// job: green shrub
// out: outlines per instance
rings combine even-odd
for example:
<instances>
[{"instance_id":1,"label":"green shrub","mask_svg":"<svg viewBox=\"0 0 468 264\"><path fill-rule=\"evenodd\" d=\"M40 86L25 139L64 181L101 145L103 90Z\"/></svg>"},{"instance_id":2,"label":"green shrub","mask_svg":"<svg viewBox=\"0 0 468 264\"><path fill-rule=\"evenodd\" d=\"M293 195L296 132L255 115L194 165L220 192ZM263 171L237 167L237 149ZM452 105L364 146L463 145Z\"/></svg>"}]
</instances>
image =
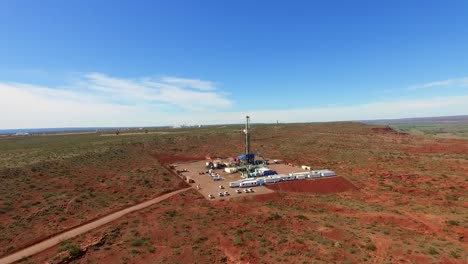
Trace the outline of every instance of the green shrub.
<instances>
[{"instance_id":1,"label":"green shrub","mask_svg":"<svg viewBox=\"0 0 468 264\"><path fill-rule=\"evenodd\" d=\"M269 221L281 219L283 217L278 213L271 213L269 217L268 218Z\"/></svg>"},{"instance_id":2,"label":"green shrub","mask_svg":"<svg viewBox=\"0 0 468 264\"><path fill-rule=\"evenodd\" d=\"M446 222L448 223L447 224L451 226L458 226L459 224L459 222L455 220L450 220Z\"/></svg>"},{"instance_id":3,"label":"green shrub","mask_svg":"<svg viewBox=\"0 0 468 264\"><path fill-rule=\"evenodd\" d=\"M136 238L138 239L134 239L131 244L133 247L138 247L143 245L144 243L144 241L140 238Z\"/></svg>"},{"instance_id":4,"label":"green shrub","mask_svg":"<svg viewBox=\"0 0 468 264\"><path fill-rule=\"evenodd\" d=\"M365 247L366 249L374 251L376 250L376 248L375 244L374 244L371 242L370 242L366 244Z\"/></svg>"},{"instance_id":5,"label":"green shrub","mask_svg":"<svg viewBox=\"0 0 468 264\"><path fill-rule=\"evenodd\" d=\"M457 259L460 258L460 254L459 254L455 251L451 251L450 254L450 256Z\"/></svg>"},{"instance_id":6,"label":"green shrub","mask_svg":"<svg viewBox=\"0 0 468 264\"><path fill-rule=\"evenodd\" d=\"M439 253L435 248L431 247L430 249L429 247L428 253L431 255L437 255Z\"/></svg>"},{"instance_id":7,"label":"green shrub","mask_svg":"<svg viewBox=\"0 0 468 264\"><path fill-rule=\"evenodd\" d=\"M165 212L165 214L171 217L173 217L177 216L178 212L177 214L177 211L173 210L169 210Z\"/></svg>"},{"instance_id":8,"label":"green shrub","mask_svg":"<svg viewBox=\"0 0 468 264\"><path fill-rule=\"evenodd\" d=\"M77 257L81 255L83 253L82 250L75 245L73 245L71 244L68 249L69 255L72 257Z\"/></svg>"},{"instance_id":9,"label":"green shrub","mask_svg":"<svg viewBox=\"0 0 468 264\"><path fill-rule=\"evenodd\" d=\"M301 215L297 215L296 218L300 220L309 220L309 218L305 217L307 216Z\"/></svg>"}]
</instances>

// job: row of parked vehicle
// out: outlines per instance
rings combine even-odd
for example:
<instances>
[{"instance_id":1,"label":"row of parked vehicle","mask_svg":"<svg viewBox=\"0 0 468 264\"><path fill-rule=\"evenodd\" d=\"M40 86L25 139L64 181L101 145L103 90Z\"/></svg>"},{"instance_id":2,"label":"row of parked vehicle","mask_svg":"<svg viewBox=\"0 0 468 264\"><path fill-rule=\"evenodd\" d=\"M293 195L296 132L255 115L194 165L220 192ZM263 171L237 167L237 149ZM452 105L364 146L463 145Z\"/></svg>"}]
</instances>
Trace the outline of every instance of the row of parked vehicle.
<instances>
[{"instance_id":1,"label":"row of parked vehicle","mask_svg":"<svg viewBox=\"0 0 468 264\"><path fill-rule=\"evenodd\" d=\"M228 196L231 194L227 191L223 191L225 192L219 192L218 195L220 197ZM253 193L254 191L254 190L250 188L242 190L246 193ZM242 194L242 191L240 189L236 189L235 193L236 192L238 194ZM213 199L216 197L212 194L210 194L207 196L211 199ZM224 189L224 186L220 185L219 187L220 189Z\"/></svg>"}]
</instances>

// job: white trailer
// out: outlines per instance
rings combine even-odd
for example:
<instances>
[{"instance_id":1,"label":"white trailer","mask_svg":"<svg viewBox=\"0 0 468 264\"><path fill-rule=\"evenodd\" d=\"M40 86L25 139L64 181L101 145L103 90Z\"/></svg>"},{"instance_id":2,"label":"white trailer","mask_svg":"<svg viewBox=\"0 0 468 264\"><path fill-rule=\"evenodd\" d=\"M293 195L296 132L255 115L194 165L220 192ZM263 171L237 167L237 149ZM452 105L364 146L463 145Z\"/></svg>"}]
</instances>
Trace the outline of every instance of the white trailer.
<instances>
[{"instance_id":1,"label":"white trailer","mask_svg":"<svg viewBox=\"0 0 468 264\"><path fill-rule=\"evenodd\" d=\"M291 174L290 175L286 175L282 174L284 175L279 175L282 181L288 181L295 180L295 175Z\"/></svg>"},{"instance_id":2,"label":"white trailer","mask_svg":"<svg viewBox=\"0 0 468 264\"><path fill-rule=\"evenodd\" d=\"M308 175L308 178L315 179L315 178L319 178L322 176L320 174L316 173L312 173Z\"/></svg>"},{"instance_id":3,"label":"white trailer","mask_svg":"<svg viewBox=\"0 0 468 264\"><path fill-rule=\"evenodd\" d=\"M233 182L229 182L229 187L233 188L241 186L240 185L241 181L235 181Z\"/></svg>"},{"instance_id":4,"label":"white trailer","mask_svg":"<svg viewBox=\"0 0 468 264\"><path fill-rule=\"evenodd\" d=\"M257 186L258 184L259 183L255 180L251 180L253 181L245 181L241 182L239 187L243 188Z\"/></svg>"},{"instance_id":5,"label":"white trailer","mask_svg":"<svg viewBox=\"0 0 468 264\"><path fill-rule=\"evenodd\" d=\"M282 178L276 177L267 177L269 178L265 178L265 183L276 183L282 180L280 179Z\"/></svg>"},{"instance_id":6,"label":"white trailer","mask_svg":"<svg viewBox=\"0 0 468 264\"><path fill-rule=\"evenodd\" d=\"M304 174L300 174L295 176L296 178L296 180L302 180L306 178L306 175Z\"/></svg>"},{"instance_id":7,"label":"white trailer","mask_svg":"<svg viewBox=\"0 0 468 264\"><path fill-rule=\"evenodd\" d=\"M225 172L230 173L234 173L238 171L239 170L235 167L226 167L225 170Z\"/></svg>"},{"instance_id":8,"label":"white trailer","mask_svg":"<svg viewBox=\"0 0 468 264\"><path fill-rule=\"evenodd\" d=\"M254 179L260 184L260 182L265 182L265 179L268 177L258 177Z\"/></svg>"},{"instance_id":9,"label":"white trailer","mask_svg":"<svg viewBox=\"0 0 468 264\"><path fill-rule=\"evenodd\" d=\"M336 173L333 171L326 169L322 169L324 170L316 170L312 172L318 174L322 177L336 176Z\"/></svg>"},{"instance_id":10,"label":"white trailer","mask_svg":"<svg viewBox=\"0 0 468 264\"><path fill-rule=\"evenodd\" d=\"M324 171L326 172L322 172L320 173L322 177L327 177L336 176L336 173L332 171Z\"/></svg>"},{"instance_id":11,"label":"white trailer","mask_svg":"<svg viewBox=\"0 0 468 264\"><path fill-rule=\"evenodd\" d=\"M289 174L290 176L293 175L297 177L297 176L302 175L306 176L310 174L312 172L297 172L295 173L291 173Z\"/></svg>"}]
</instances>

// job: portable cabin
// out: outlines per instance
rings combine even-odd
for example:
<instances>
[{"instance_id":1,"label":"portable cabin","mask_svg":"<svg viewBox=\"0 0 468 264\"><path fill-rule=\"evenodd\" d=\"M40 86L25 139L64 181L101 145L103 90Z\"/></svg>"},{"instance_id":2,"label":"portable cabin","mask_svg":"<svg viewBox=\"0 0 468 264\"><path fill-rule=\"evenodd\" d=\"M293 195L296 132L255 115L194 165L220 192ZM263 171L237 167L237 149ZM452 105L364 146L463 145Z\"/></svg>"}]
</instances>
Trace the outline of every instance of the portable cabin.
<instances>
[{"instance_id":1,"label":"portable cabin","mask_svg":"<svg viewBox=\"0 0 468 264\"><path fill-rule=\"evenodd\" d=\"M336 173L333 171L326 169L322 169L324 170L317 170L311 171L315 174L319 174L321 177L325 177L336 176Z\"/></svg>"},{"instance_id":2,"label":"portable cabin","mask_svg":"<svg viewBox=\"0 0 468 264\"><path fill-rule=\"evenodd\" d=\"M297 172L296 173L292 173L288 174L291 176L292 175L297 176L302 175L306 176L312 173L310 172Z\"/></svg>"},{"instance_id":3,"label":"portable cabin","mask_svg":"<svg viewBox=\"0 0 468 264\"><path fill-rule=\"evenodd\" d=\"M279 174L278 176L281 180L282 181L287 181L294 180L295 178L295 176L291 175Z\"/></svg>"},{"instance_id":4,"label":"portable cabin","mask_svg":"<svg viewBox=\"0 0 468 264\"><path fill-rule=\"evenodd\" d=\"M320 174L322 177L327 177L336 176L336 173L333 171L327 170L322 171Z\"/></svg>"},{"instance_id":5,"label":"portable cabin","mask_svg":"<svg viewBox=\"0 0 468 264\"><path fill-rule=\"evenodd\" d=\"M241 186L240 185L241 181L235 181L233 182L229 182L229 187L233 188Z\"/></svg>"},{"instance_id":6,"label":"portable cabin","mask_svg":"<svg viewBox=\"0 0 468 264\"><path fill-rule=\"evenodd\" d=\"M302 180L306 178L308 176L304 174L298 174L300 175L296 175L295 178L297 180Z\"/></svg>"},{"instance_id":7,"label":"portable cabin","mask_svg":"<svg viewBox=\"0 0 468 264\"><path fill-rule=\"evenodd\" d=\"M225 172L230 173L234 173L238 171L239 170L235 167L227 167L223 170L225 170Z\"/></svg>"},{"instance_id":8,"label":"portable cabin","mask_svg":"<svg viewBox=\"0 0 468 264\"><path fill-rule=\"evenodd\" d=\"M282 180L280 179L282 178L275 176L277 177L269 177L265 178L264 182L268 184L269 183L276 183Z\"/></svg>"},{"instance_id":9,"label":"portable cabin","mask_svg":"<svg viewBox=\"0 0 468 264\"><path fill-rule=\"evenodd\" d=\"M255 180L251 181L245 181L241 182L239 187L244 188L249 187L258 186L258 182Z\"/></svg>"},{"instance_id":10,"label":"portable cabin","mask_svg":"<svg viewBox=\"0 0 468 264\"><path fill-rule=\"evenodd\" d=\"M313 179L322 177L321 176L321 175L317 173L310 173L308 176L308 178Z\"/></svg>"}]
</instances>

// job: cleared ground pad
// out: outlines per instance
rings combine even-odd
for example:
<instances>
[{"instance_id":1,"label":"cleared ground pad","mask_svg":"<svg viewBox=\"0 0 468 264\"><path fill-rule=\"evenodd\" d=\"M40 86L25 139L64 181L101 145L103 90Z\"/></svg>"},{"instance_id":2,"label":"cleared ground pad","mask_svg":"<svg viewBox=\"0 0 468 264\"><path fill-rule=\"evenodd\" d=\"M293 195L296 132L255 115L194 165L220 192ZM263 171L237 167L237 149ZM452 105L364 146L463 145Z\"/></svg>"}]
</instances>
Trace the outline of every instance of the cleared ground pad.
<instances>
[{"instance_id":1,"label":"cleared ground pad","mask_svg":"<svg viewBox=\"0 0 468 264\"><path fill-rule=\"evenodd\" d=\"M298 180L279 183L273 184L268 184L267 188L277 191L302 192L308 192L325 194L342 192L351 190L355 190L358 188L350 182L344 178L339 176L323 178L318 179Z\"/></svg>"}]
</instances>

